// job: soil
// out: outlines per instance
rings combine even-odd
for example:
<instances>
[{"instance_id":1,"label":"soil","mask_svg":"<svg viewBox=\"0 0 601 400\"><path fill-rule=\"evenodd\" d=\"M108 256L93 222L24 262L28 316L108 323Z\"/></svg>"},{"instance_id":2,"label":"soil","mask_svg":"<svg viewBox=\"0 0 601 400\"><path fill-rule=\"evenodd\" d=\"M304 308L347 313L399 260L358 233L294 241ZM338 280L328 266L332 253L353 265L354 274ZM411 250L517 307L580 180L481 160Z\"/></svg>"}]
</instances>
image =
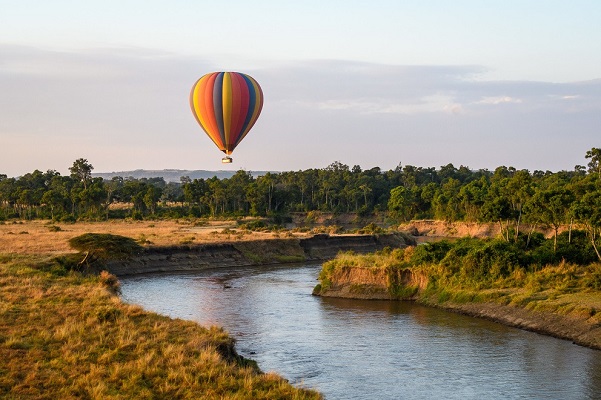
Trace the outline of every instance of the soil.
<instances>
[{"instance_id":1,"label":"soil","mask_svg":"<svg viewBox=\"0 0 601 400\"><path fill-rule=\"evenodd\" d=\"M405 232L414 236L420 237L437 238L461 238L466 236L480 238L489 238L498 236L501 232L501 227L499 223L454 222L450 222L434 220L413 220L398 227L399 231ZM554 236L554 229L540 226L535 230L542 233L548 238ZM557 231L560 233L569 229L569 226L563 226ZM524 224L520 229L520 231L528 229Z\"/></svg>"}]
</instances>

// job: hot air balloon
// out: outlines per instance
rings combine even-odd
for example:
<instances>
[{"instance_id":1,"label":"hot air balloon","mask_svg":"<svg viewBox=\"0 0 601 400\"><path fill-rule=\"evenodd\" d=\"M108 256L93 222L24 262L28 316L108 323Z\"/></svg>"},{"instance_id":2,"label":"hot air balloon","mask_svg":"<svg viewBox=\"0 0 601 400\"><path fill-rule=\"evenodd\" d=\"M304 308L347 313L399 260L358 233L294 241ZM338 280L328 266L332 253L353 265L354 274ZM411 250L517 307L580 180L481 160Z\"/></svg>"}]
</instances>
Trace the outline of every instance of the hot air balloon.
<instances>
[{"instance_id":1,"label":"hot air balloon","mask_svg":"<svg viewBox=\"0 0 601 400\"><path fill-rule=\"evenodd\" d=\"M219 149L227 155L222 159L222 163L232 163L230 155L236 147L248 133L258 118L263 106L263 93L258 83L248 75L236 72L213 72L203 76L193 85L190 95L190 105L195 118L202 128Z\"/></svg>"}]
</instances>

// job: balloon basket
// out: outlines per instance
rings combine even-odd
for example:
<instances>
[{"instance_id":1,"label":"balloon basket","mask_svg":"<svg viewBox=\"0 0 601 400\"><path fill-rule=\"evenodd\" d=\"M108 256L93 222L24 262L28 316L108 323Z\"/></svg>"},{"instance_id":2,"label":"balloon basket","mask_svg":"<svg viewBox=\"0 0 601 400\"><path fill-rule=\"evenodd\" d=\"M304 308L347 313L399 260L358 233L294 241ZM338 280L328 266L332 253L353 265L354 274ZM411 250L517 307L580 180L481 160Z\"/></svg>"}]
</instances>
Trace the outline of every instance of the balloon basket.
<instances>
[{"instance_id":1,"label":"balloon basket","mask_svg":"<svg viewBox=\"0 0 601 400\"><path fill-rule=\"evenodd\" d=\"M234 160L230 157L228 156L225 157L221 159L223 160L221 160L223 164L230 163L234 162L232 161Z\"/></svg>"}]
</instances>

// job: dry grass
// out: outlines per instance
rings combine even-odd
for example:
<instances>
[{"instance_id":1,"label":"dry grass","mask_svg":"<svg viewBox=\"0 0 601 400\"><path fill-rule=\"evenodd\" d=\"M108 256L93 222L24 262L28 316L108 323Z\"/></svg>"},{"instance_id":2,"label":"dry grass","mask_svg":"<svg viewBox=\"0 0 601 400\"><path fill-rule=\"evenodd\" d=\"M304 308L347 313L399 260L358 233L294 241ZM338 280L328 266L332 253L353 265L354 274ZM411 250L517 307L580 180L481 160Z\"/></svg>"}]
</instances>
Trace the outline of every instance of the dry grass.
<instances>
[{"instance_id":1,"label":"dry grass","mask_svg":"<svg viewBox=\"0 0 601 400\"><path fill-rule=\"evenodd\" d=\"M140 307L124 304L105 286L116 284L110 276L89 277L57 271L50 263L39 256L0 255L0 397L48 399L65 398L115 399L136 398L270 399L316 399L321 397L316 393L294 388L281 378L273 374L259 374L252 365L247 365L234 354L232 338L219 328L205 328L191 322L175 320L144 311ZM37 269L41 264L44 270Z\"/></svg>"},{"instance_id":2,"label":"dry grass","mask_svg":"<svg viewBox=\"0 0 601 400\"><path fill-rule=\"evenodd\" d=\"M234 229L236 225L235 221L209 221L198 224L188 221L167 220L163 221L137 221L115 220L102 222L53 223L49 221L33 220L35 221L16 221L0 223L0 253L37 254L59 254L72 251L68 244L69 239L87 233L107 233L129 237L138 241L145 246L165 246L169 245L211 243L265 239L281 237L281 234L270 232L253 232ZM307 234L295 233L295 237Z\"/></svg>"}]
</instances>

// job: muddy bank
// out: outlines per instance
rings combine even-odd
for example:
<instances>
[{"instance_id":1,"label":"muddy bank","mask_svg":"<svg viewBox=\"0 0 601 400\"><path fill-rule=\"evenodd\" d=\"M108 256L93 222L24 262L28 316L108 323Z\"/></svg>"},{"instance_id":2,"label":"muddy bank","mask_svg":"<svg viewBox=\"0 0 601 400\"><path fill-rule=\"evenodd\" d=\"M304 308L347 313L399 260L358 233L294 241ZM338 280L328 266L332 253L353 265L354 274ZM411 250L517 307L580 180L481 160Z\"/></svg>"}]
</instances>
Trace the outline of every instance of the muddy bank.
<instances>
[{"instance_id":1,"label":"muddy bank","mask_svg":"<svg viewBox=\"0 0 601 400\"><path fill-rule=\"evenodd\" d=\"M127 260L116 260L110 261L104 266L108 271L118 276L158 272L187 271L217 268L275 264L314 261L321 261L334 258L338 252L351 250L360 253L369 253L388 247L406 247L412 241L401 234L375 235L334 235L320 234L309 238L274 239L213 244L168 246L159 246L145 248L142 253Z\"/></svg>"}]
</instances>

